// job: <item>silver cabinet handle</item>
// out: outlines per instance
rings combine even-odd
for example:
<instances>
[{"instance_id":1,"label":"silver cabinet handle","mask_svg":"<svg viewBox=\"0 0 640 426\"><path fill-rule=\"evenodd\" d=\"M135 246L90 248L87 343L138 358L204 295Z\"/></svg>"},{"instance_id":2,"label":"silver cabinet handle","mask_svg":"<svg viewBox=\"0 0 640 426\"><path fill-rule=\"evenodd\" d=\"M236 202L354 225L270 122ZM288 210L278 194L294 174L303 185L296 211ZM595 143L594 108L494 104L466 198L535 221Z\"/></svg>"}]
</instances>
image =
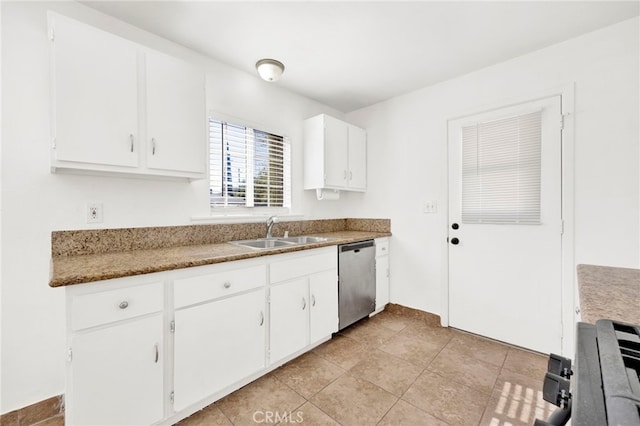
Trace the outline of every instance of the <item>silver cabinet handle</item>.
<instances>
[{"instance_id":1,"label":"silver cabinet handle","mask_svg":"<svg viewBox=\"0 0 640 426\"><path fill-rule=\"evenodd\" d=\"M578 314L581 312L580 307L576 307L575 309L575 313Z\"/></svg>"},{"instance_id":2,"label":"silver cabinet handle","mask_svg":"<svg viewBox=\"0 0 640 426\"><path fill-rule=\"evenodd\" d=\"M350 180L354 179L353 178L353 174L351 170L349 173L350 176L349 179Z\"/></svg>"},{"instance_id":3,"label":"silver cabinet handle","mask_svg":"<svg viewBox=\"0 0 640 426\"><path fill-rule=\"evenodd\" d=\"M224 288L226 288L227 289L231 287L231 283L228 281L227 281L223 284Z\"/></svg>"},{"instance_id":4,"label":"silver cabinet handle","mask_svg":"<svg viewBox=\"0 0 640 426\"><path fill-rule=\"evenodd\" d=\"M302 300L303 304L302 306L302 310L305 310L306 309L306 305L307 303L305 298L303 296Z\"/></svg>"},{"instance_id":5,"label":"silver cabinet handle","mask_svg":"<svg viewBox=\"0 0 640 426\"><path fill-rule=\"evenodd\" d=\"M155 155L156 149L156 142L155 138L153 138L151 139L152 145L152 155Z\"/></svg>"},{"instance_id":6,"label":"silver cabinet handle","mask_svg":"<svg viewBox=\"0 0 640 426\"><path fill-rule=\"evenodd\" d=\"M134 135L132 134L130 134L130 152L134 152Z\"/></svg>"},{"instance_id":7,"label":"silver cabinet handle","mask_svg":"<svg viewBox=\"0 0 640 426\"><path fill-rule=\"evenodd\" d=\"M159 347L157 343L154 346L155 354L154 363L158 363L159 359Z\"/></svg>"},{"instance_id":8,"label":"silver cabinet handle","mask_svg":"<svg viewBox=\"0 0 640 426\"><path fill-rule=\"evenodd\" d=\"M315 295L311 295L311 305L314 306L316 305L316 302Z\"/></svg>"},{"instance_id":9,"label":"silver cabinet handle","mask_svg":"<svg viewBox=\"0 0 640 426\"><path fill-rule=\"evenodd\" d=\"M260 315L260 320L259 324L261 327L264 323L264 314L261 310Z\"/></svg>"},{"instance_id":10,"label":"silver cabinet handle","mask_svg":"<svg viewBox=\"0 0 640 426\"><path fill-rule=\"evenodd\" d=\"M128 302L127 301L123 301L119 304L119 308L124 310L125 309L129 306Z\"/></svg>"}]
</instances>

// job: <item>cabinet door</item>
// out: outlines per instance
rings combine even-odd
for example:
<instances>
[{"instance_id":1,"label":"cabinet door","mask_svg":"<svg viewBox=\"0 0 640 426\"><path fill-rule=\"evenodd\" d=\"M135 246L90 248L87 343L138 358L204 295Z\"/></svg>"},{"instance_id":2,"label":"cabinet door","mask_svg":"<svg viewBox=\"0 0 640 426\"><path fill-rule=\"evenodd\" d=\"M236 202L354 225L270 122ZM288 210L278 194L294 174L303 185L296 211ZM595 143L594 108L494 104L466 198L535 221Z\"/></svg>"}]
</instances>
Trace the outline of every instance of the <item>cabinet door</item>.
<instances>
[{"instance_id":1,"label":"cabinet door","mask_svg":"<svg viewBox=\"0 0 640 426\"><path fill-rule=\"evenodd\" d=\"M333 269L314 274L309 277L310 293L310 343L314 343L321 339L329 336L333 333L338 331L338 295L337 270Z\"/></svg>"},{"instance_id":2,"label":"cabinet door","mask_svg":"<svg viewBox=\"0 0 640 426\"><path fill-rule=\"evenodd\" d=\"M366 190L366 133L364 130L349 124L348 156L349 168L348 185L350 189L362 190Z\"/></svg>"},{"instance_id":3,"label":"cabinet door","mask_svg":"<svg viewBox=\"0 0 640 426\"><path fill-rule=\"evenodd\" d=\"M379 256L375 258L376 264L376 310L383 308L387 304L389 303L389 256Z\"/></svg>"},{"instance_id":4,"label":"cabinet door","mask_svg":"<svg viewBox=\"0 0 640 426\"><path fill-rule=\"evenodd\" d=\"M307 346L309 342L309 311L308 288L308 278L304 277L271 287L270 294L270 363L276 362Z\"/></svg>"},{"instance_id":5,"label":"cabinet door","mask_svg":"<svg viewBox=\"0 0 640 426\"><path fill-rule=\"evenodd\" d=\"M174 368L174 409L179 411L262 369L265 365L265 289L176 311L175 317Z\"/></svg>"},{"instance_id":6,"label":"cabinet door","mask_svg":"<svg viewBox=\"0 0 640 426\"><path fill-rule=\"evenodd\" d=\"M206 162L206 115L204 85L204 73L197 68L183 61L155 52L149 52L146 56L146 74L147 146L147 164L149 168L186 172L204 173Z\"/></svg>"},{"instance_id":7,"label":"cabinet door","mask_svg":"<svg viewBox=\"0 0 640 426\"><path fill-rule=\"evenodd\" d=\"M131 42L72 20L55 15L52 19L54 37L53 44L53 73L55 160L96 164L138 167L138 131L137 49Z\"/></svg>"},{"instance_id":8,"label":"cabinet door","mask_svg":"<svg viewBox=\"0 0 640 426\"><path fill-rule=\"evenodd\" d=\"M325 187L330 188L346 188L348 181L348 124L329 116L325 116Z\"/></svg>"},{"instance_id":9,"label":"cabinet door","mask_svg":"<svg viewBox=\"0 0 640 426\"><path fill-rule=\"evenodd\" d=\"M89 425L114 425L151 424L163 418L163 340L162 313L151 316L127 321L95 331L76 334L71 340L72 355L67 420L68 424Z\"/></svg>"}]
</instances>

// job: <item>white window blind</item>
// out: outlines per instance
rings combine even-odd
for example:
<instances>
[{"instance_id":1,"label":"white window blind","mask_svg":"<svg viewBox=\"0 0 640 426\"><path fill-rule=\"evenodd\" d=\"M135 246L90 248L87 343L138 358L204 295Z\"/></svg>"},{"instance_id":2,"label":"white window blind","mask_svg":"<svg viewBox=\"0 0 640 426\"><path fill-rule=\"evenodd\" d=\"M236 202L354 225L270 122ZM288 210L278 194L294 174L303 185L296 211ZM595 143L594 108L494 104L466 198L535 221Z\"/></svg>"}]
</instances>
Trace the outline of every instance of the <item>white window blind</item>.
<instances>
[{"instance_id":1,"label":"white window blind","mask_svg":"<svg viewBox=\"0 0 640 426\"><path fill-rule=\"evenodd\" d=\"M462 222L467 223L526 224L540 224L541 133L541 111L462 127Z\"/></svg>"},{"instance_id":2,"label":"white window blind","mask_svg":"<svg viewBox=\"0 0 640 426\"><path fill-rule=\"evenodd\" d=\"M210 152L210 201L212 206L277 207L290 207L290 146L287 138L247 127L209 118Z\"/></svg>"}]
</instances>

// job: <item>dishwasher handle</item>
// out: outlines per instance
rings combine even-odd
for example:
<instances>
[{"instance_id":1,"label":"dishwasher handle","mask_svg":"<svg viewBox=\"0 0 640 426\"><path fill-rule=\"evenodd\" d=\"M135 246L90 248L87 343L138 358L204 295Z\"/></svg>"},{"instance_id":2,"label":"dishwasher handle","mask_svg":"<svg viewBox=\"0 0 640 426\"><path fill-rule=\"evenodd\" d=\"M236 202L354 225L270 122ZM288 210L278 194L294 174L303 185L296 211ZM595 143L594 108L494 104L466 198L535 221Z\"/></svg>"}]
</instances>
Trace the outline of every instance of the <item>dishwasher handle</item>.
<instances>
[{"instance_id":1,"label":"dishwasher handle","mask_svg":"<svg viewBox=\"0 0 640 426\"><path fill-rule=\"evenodd\" d=\"M362 249L370 247L374 247L374 242L373 240L369 240L367 241L359 242L348 244L340 245L339 248L339 252L342 253L350 251L355 251L356 253L360 251Z\"/></svg>"}]
</instances>

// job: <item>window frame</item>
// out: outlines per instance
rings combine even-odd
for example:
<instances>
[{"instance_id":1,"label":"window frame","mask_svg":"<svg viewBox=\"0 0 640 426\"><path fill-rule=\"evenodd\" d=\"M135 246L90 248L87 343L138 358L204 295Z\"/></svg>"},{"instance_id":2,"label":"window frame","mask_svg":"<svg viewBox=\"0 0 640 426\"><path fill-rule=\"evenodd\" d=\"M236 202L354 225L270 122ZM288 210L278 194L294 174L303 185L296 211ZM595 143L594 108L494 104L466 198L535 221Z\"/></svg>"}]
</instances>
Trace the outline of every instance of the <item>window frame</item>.
<instances>
[{"instance_id":1,"label":"window frame","mask_svg":"<svg viewBox=\"0 0 640 426\"><path fill-rule=\"evenodd\" d=\"M288 133L262 124L253 122L210 110L207 115L206 119L207 137L206 151L207 159L207 194L211 216L226 217L243 217L262 216L274 214L283 215L291 215L293 199L292 192L292 140ZM225 122L231 124L282 137L284 144L288 145L288 153L285 153L284 161L290 164L283 164L285 177L284 182L284 191L285 193L283 202L290 204L281 207L267 206L255 206L237 205L217 206L211 204L211 162L210 129L210 119Z\"/></svg>"}]
</instances>

